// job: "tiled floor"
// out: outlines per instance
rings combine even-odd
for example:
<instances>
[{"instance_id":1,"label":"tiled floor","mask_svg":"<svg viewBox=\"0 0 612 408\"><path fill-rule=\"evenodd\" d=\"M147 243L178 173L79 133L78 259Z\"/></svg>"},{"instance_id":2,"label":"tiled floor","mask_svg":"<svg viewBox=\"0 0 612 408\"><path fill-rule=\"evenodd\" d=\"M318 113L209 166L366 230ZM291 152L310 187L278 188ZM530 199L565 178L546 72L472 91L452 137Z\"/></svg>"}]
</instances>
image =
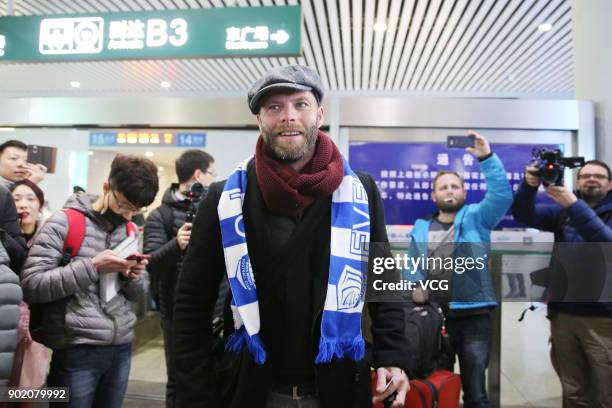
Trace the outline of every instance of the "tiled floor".
<instances>
[{"instance_id":1,"label":"tiled floor","mask_svg":"<svg viewBox=\"0 0 612 408\"><path fill-rule=\"evenodd\" d=\"M559 381L551 366L548 353L548 341L549 327L545 307L528 313L522 323L516 322L522 311L529 304L513 302L504 302L502 312L501 406L510 408L517 407L561 407L561 393ZM163 407L164 393L165 369L163 346L161 338L150 342L134 355L129 385L124 407L131 408L152 408Z\"/></svg>"}]
</instances>

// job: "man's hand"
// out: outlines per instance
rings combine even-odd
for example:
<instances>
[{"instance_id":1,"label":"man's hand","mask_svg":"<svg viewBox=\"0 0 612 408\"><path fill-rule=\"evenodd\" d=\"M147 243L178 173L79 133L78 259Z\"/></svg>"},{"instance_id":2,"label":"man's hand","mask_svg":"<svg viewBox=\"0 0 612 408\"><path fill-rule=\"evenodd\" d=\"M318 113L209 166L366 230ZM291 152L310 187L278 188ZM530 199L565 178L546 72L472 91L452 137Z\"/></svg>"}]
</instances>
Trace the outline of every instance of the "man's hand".
<instances>
[{"instance_id":1,"label":"man's hand","mask_svg":"<svg viewBox=\"0 0 612 408\"><path fill-rule=\"evenodd\" d=\"M546 193L556 202L564 208L568 208L572 205L578 200L574 193L564 186L556 186L552 185L546 188Z\"/></svg>"},{"instance_id":2,"label":"man's hand","mask_svg":"<svg viewBox=\"0 0 612 408\"><path fill-rule=\"evenodd\" d=\"M134 261L128 261L124 259L118 257L116 253L108 249L96 255L92 260L95 267L98 273L106 273L121 272L123 273L129 270L136 262Z\"/></svg>"},{"instance_id":3,"label":"man's hand","mask_svg":"<svg viewBox=\"0 0 612 408\"><path fill-rule=\"evenodd\" d=\"M47 167L41 164L37 164L27 163L26 167L28 172L28 179L34 183L37 184L43 180L47 172Z\"/></svg>"},{"instance_id":4,"label":"man's hand","mask_svg":"<svg viewBox=\"0 0 612 408\"><path fill-rule=\"evenodd\" d=\"M468 135L474 136L475 140L475 145L472 149L471 147L466 148L467 151L475 156L480 159L490 154L491 150L490 146L487 140L482 136L473 130L469 130Z\"/></svg>"},{"instance_id":5,"label":"man's hand","mask_svg":"<svg viewBox=\"0 0 612 408\"><path fill-rule=\"evenodd\" d=\"M395 367L381 367L377 369L377 380L375 392L372 400L374 404L384 401L387 397L397 391L396 397L391 407L400 408L404 407L405 398L410 388L410 384L406 375L402 369ZM392 382L391 385L387 383Z\"/></svg>"},{"instance_id":6,"label":"man's hand","mask_svg":"<svg viewBox=\"0 0 612 408\"><path fill-rule=\"evenodd\" d=\"M177 233L177 242L181 250L185 250L189 242L190 236L191 235L192 223L186 223L181 226Z\"/></svg>"},{"instance_id":7,"label":"man's hand","mask_svg":"<svg viewBox=\"0 0 612 408\"><path fill-rule=\"evenodd\" d=\"M132 265L126 271L122 271L122 273L126 278L133 279L138 279L145 270L148 263L148 259L143 259L139 261L137 261Z\"/></svg>"},{"instance_id":8,"label":"man's hand","mask_svg":"<svg viewBox=\"0 0 612 408\"><path fill-rule=\"evenodd\" d=\"M418 304L423 304L427 302L429 298L428 290L424 290L420 285L416 287L412 293L412 297L413 301L414 302Z\"/></svg>"},{"instance_id":9,"label":"man's hand","mask_svg":"<svg viewBox=\"0 0 612 408\"><path fill-rule=\"evenodd\" d=\"M527 165L525 169L525 181L529 186L533 187L537 187L539 186L541 181L539 176L537 176L538 169L536 166L532 165Z\"/></svg>"}]
</instances>

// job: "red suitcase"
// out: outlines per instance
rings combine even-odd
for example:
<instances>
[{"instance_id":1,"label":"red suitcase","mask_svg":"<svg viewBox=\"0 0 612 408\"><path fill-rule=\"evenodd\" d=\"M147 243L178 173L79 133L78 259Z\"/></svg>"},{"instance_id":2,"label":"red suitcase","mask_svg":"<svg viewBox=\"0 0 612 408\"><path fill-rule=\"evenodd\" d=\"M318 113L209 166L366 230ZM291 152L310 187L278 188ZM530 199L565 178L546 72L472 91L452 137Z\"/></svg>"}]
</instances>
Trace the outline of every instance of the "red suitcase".
<instances>
[{"instance_id":1,"label":"red suitcase","mask_svg":"<svg viewBox=\"0 0 612 408\"><path fill-rule=\"evenodd\" d=\"M443 370L438 370L425 379L415 379L410 381L411 388L406 398L405 404L405 408L458 408L461 388L461 383L460 376L449 371ZM372 386L374 391L376 384L376 375L374 371L372 378ZM373 408L383 408L383 404L375 404Z\"/></svg>"}]
</instances>

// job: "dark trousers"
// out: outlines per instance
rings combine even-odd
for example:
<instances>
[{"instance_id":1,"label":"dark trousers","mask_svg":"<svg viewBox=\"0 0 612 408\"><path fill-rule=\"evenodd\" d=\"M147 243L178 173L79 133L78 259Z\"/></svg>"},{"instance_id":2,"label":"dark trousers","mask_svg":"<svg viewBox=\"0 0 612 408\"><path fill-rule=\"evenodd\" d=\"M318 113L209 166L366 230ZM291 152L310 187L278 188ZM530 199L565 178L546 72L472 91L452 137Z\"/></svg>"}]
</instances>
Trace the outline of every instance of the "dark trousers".
<instances>
[{"instance_id":1,"label":"dark trousers","mask_svg":"<svg viewBox=\"0 0 612 408\"><path fill-rule=\"evenodd\" d=\"M162 317L161 321L161 325L164 341L164 347L167 373L166 396L166 408L174 408L176 396L175 391L175 361L173 349L173 321Z\"/></svg>"},{"instance_id":2,"label":"dark trousers","mask_svg":"<svg viewBox=\"0 0 612 408\"><path fill-rule=\"evenodd\" d=\"M550 311L551 329L551 348L550 353L553 366L560 379L563 393L563 408L588 408L592 407L605 408L612 408L612 319L608 317L574 315L562 312Z\"/></svg>"},{"instance_id":3,"label":"dark trousers","mask_svg":"<svg viewBox=\"0 0 612 408\"><path fill-rule=\"evenodd\" d=\"M48 387L69 387L69 403L50 403L50 407L75 408L121 408L127 387L131 362L132 346L131 343L123 345L93 346L84 345L53 351L48 382Z\"/></svg>"},{"instance_id":4,"label":"dark trousers","mask_svg":"<svg viewBox=\"0 0 612 408\"><path fill-rule=\"evenodd\" d=\"M492 326L490 313L458 318L449 318L446 323L450 342L450 368L454 364L455 356L458 356L463 390L464 408L485 408L490 406L486 388L486 372L489 362Z\"/></svg>"}]
</instances>

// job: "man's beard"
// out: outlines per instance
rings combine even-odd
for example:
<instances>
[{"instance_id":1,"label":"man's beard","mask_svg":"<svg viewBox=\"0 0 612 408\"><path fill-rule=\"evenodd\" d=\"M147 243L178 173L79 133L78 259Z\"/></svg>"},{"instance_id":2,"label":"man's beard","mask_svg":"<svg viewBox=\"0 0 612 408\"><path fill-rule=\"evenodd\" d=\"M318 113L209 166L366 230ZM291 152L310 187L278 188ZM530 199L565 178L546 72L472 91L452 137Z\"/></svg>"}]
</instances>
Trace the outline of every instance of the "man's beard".
<instances>
[{"instance_id":1,"label":"man's beard","mask_svg":"<svg viewBox=\"0 0 612 408\"><path fill-rule=\"evenodd\" d=\"M449 213L455 213L459 211L463 206L465 202L465 200L457 199L450 203L446 202L443 200L438 200L437 205L438 209L442 212Z\"/></svg>"},{"instance_id":2,"label":"man's beard","mask_svg":"<svg viewBox=\"0 0 612 408\"><path fill-rule=\"evenodd\" d=\"M580 190L581 195L583 200L588 203L597 203L603 199L607 195L601 187L585 187Z\"/></svg>"},{"instance_id":3,"label":"man's beard","mask_svg":"<svg viewBox=\"0 0 612 408\"><path fill-rule=\"evenodd\" d=\"M279 135L275 132L265 128L262 128L262 133L263 139L269 150L276 159L282 162L289 163L293 163L298 161L315 146L318 135L318 126L314 124L303 132L305 140L303 146L282 147L278 142ZM294 131L292 130L284 130L287 131Z\"/></svg>"}]
</instances>

